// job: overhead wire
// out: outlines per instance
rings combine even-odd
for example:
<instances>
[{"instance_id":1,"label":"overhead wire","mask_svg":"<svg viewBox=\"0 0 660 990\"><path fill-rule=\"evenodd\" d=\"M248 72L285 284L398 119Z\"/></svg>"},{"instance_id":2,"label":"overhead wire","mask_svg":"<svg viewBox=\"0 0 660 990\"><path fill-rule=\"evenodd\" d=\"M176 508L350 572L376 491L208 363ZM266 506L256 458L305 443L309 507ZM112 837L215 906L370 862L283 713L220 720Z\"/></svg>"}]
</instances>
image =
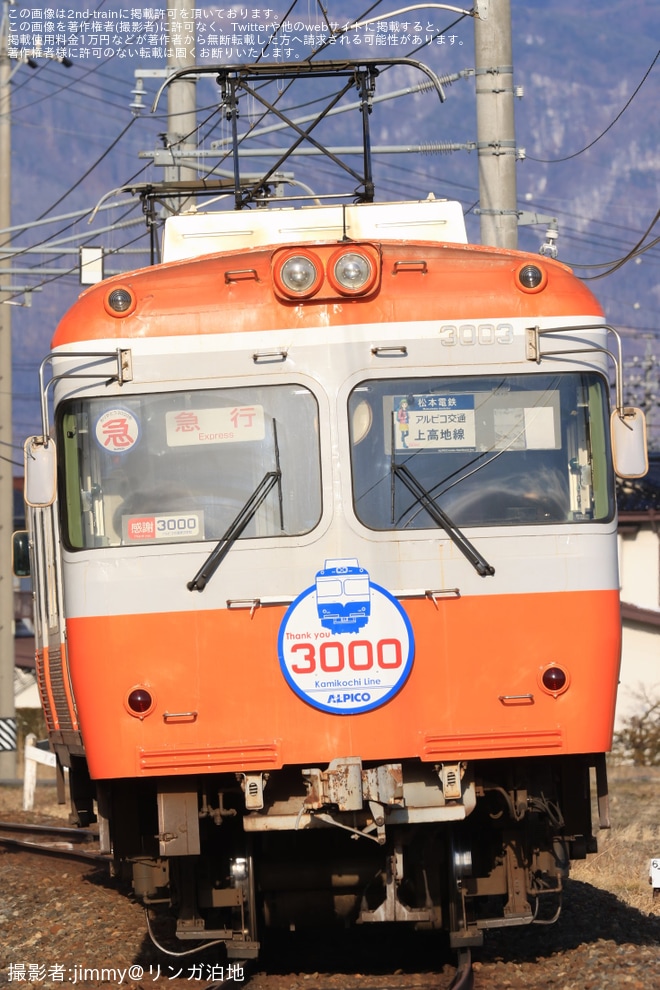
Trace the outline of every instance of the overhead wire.
<instances>
[{"instance_id":1,"label":"overhead wire","mask_svg":"<svg viewBox=\"0 0 660 990\"><path fill-rule=\"evenodd\" d=\"M54 73L55 67L50 62L43 66L43 71L27 77L18 89L29 84L31 93L35 98L20 102L16 109L17 113L23 114L27 111L51 99L60 98L73 104L79 106L80 97L96 102L102 102L105 110L109 108L125 111L126 107L126 92L113 92L104 86L85 81L96 69L90 69L81 76L65 84L53 84L52 80L60 78L61 72ZM48 91L39 95L38 89L34 93L36 86L48 86ZM108 96L114 96L123 103L113 102ZM95 94L96 89L100 95ZM14 90L12 96L16 95Z\"/></svg>"},{"instance_id":2,"label":"overhead wire","mask_svg":"<svg viewBox=\"0 0 660 990\"><path fill-rule=\"evenodd\" d=\"M80 221L81 217L75 217L66 225L50 233L48 237L36 244L31 244L12 252L9 256L12 260L29 252L33 254L39 247L44 247L58 238L68 230L72 229ZM130 186L131 182L150 167L150 162L145 165L140 167L127 181L126 186ZM76 185L79 185L83 180L107 154L112 149L110 148L98 159L94 166L89 169ZM97 235L93 230L88 236L86 240L82 241L81 247L91 242ZM36 220L44 219L45 215L67 196L68 193L62 197ZM20 230L11 237L1 243L0 247L3 247L13 241L21 232ZM12 300L24 294L19 290L8 296L8 300ZM91 215L94 211L91 209L82 217ZM136 203L129 207L128 213L135 208ZM126 127L117 140L121 138L127 129ZM58 277L48 280L49 282L56 281ZM40 266L34 265L35 269ZM63 275L67 275L66 271ZM115 140L114 144L118 143ZM73 191L70 188L69 192ZM56 258L51 260L58 260Z\"/></svg>"},{"instance_id":3,"label":"overhead wire","mask_svg":"<svg viewBox=\"0 0 660 990\"><path fill-rule=\"evenodd\" d=\"M657 222L660 217L660 210L658 210L646 231L630 251L623 257L614 263L605 271L597 275L587 276L582 276L583 280L596 280L607 276L615 272L633 258L642 254L660 242L660 237L656 237L654 240L644 247L642 247L644 241Z\"/></svg>"},{"instance_id":4,"label":"overhead wire","mask_svg":"<svg viewBox=\"0 0 660 990\"><path fill-rule=\"evenodd\" d=\"M71 189L45 211L41 214L41 218L45 216L69 195L90 173L106 156L112 149L120 141L124 134L132 124L136 118L134 116L118 137L109 148L107 148L103 154L78 181ZM203 121L202 124L196 126L196 128L188 134L178 140L177 144L180 144L186 141L193 133L198 132L200 127L205 125ZM364 14L360 15L363 18L380 5L380 0L377 0L377 2L373 4L366 10ZM317 0L322 11L328 28L331 27L327 15L327 11L320 2L320 0ZM296 0L293 0L293 2L282 19L282 23L294 9ZM61 92L69 88L73 84L68 84L65 86L63 85L59 86L58 91ZM209 120L218 112L216 107L206 120ZM316 55L324 46L322 45L317 48L313 54ZM258 58L261 58L265 53L266 49L264 49ZM262 116L266 115L267 111L266 110ZM214 167L218 168L220 163ZM212 174L214 170L213 170L208 174ZM272 36L275 37L277 32ZM171 147L175 147L174 143ZM209 134L213 132L210 130ZM84 74L88 75L89 73Z\"/></svg>"},{"instance_id":5,"label":"overhead wire","mask_svg":"<svg viewBox=\"0 0 660 990\"><path fill-rule=\"evenodd\" d=\"M602 274L609 274L615 271L624 264L629 261L640 257L648 251L660 244L660 237L656 237L655 239L642 247L638 246L626 255L618 259L606 262L587 264L582 264L567 262L573 268L586 270L610 266L609 271ZM596 276L600 279L601 275Z\"/></svg>"},{"instance_id":6,"label":"overhead wire","mask_svg":"<svg viewBox=\"0 0 660 990\"><path fill-rule=\"evenodd\" d=\"M529 160L545 164L553 164L565 162L573 159L581 155L591 148L607 134L615 125L634 100L647 79L660 56L660 50L658 50L655 56L640 82L622 109L599 135L580 150L569 155L553 159L549 159L539 158L526 153L526 156Z\"/></svg>"},{"instance_id":7,"label":"overhead wire","mask_svg":"<svg viewBox=\"0 0 660 990\"><path fill-rule=\"evenodd\" d=\"M98 166L117 145L134 124L137 118L132 117L119 134L104 151L74 183L70 186L68 190L57 199L53 204L40 214L36 219L42 219L69 196L73 191L79 187L82 183Z\"/></svg>"},{"instance_id":8,"label":"overhead wire","mask_svg":"<svg viewBox=\"0 0 660 990\"><path fill-rule=\"evenodd\" d=\"M269 47L272 41L278 34L281 26L285 23L289 16L295 8L297 0L292 0L292 2L284 15L280 19L280 23L276 31L273 33L255 61L257 64L265 54ZM316 2L320 4L320 0Z\"/></svg>"},{"instance_id":9,"label":"overhead wire","mask_svg":"<svg viewBox=\"0 0 660 990\"><path fill-rule=\"evenodd\" d=\"M575 210L558 208L556 202L540 201L526 201L525 206L541 213L551 214L556 218L567 217L567 222L562 221L560 228L562 243L571 242L581 248L590 247L599 249L620 250L621 254L616 260L612 261L581 265L570 260L565 261L573 268L601 268L616 264L619 260L631 250L630 243L623 245L621 233L629 235L631 239L639 237L640 231L632 226L578 214ZM606 230L587 231L573 224L573 220L596 226ZM530 225L521 227L521 231L531 232L534 228ZM656 263L660 262L660 256L651 256L651 260ZM651 250L655 244L645 246L644 251ZM651 225L641 239L648 235L653 224ZM611 229L613 233L607 233Z\"/></svg>"},{"instance_id":10,"label":"overhead wire","mask_svg":"<svg viewBox=\"0 0 660 990\"><path fill-rule=\"evenodd\" d=\"M82 183L109 153L116 147L119 142L134 123L137 117L132 117L131 119L118 136L105 150L102 154L70 188L49 207L41 213L37 219L42 219L55 208ZM59 236L65 231L76 224L74 222L52 234L38 245L32 245L28 248L23 249L13 254L12 257L25 253L27 250L34 251L35 247L44 246L51 242L54 238ZM199 128L204 126L213 116L218 114L218 108L214 107L208 117L192 131L187 135L179 139L175 144L180 144L186 141L194 132L199 132ZM69 272L65 271L60 275L48 279L38 284L35 288L43 286L59 279L64 278L78 269L74 269ZM74 84L72 83L65 84L60 84L55 92L60 93L64 92ZM294 0L287 12L282 19L283 22L294 9L297 0ZM23 105L29 107L35 103L42 102L45 97L38 101L32 101L32 103ZM367 14L373 9L378 6L378 2L367 10ZM136 172L133 178L144 170L148 165ZM3 243L3 245L11 242L15 238L11 238ZM324 15L326 19L326 23L330 26L327 16L327 10ZM85 73L85 77L89 75L93 70L89 70L89 72ZM55 95L55 93L49 93L48 97ZM266 115L267 111L265 109L262 117ZM15 295L21 295L18 291ZM133 241L128 243L135 243ZM92 237L95 235L89 235Z\"/></svg>"},{"instance_id":11,"label":"overhead wire","mask_svg":"<svg viewBox=\"0 0 660 990\"><path fill-rule=\"evenodd\" d=\"M620 224L609 224L605 221L589 218L579 218L594 224L606 227L610 226L617 231L623 231L637 239L636 243L631 246L621 246L621 239L614 236L598 232L587 234L577 228L570 227L562 228L562 238L566 237L584 245L619 249L624 253L619 258L610 261L587 264L580 264L569 261L571 267L584 269L609 267L617 265L625 259L644 253L657 245L657 238L647 245L641 246L650 233L658 219L658 213L640 237L640 230L635 230L629 226L624 226ZM555 210L555 212L559 217L564 211ZM660 256L652 259L656 262L660 261ZM570 212L567 216L574 216Z\"/></svg>"},{"instance_id":12,"label":"overhead wire","mask_svg":"<svg viewBox=\"0 0 660 990\"><path fill-rule=\"evenodd\" d=\"M39 220L43 219L72 193L76 189L80 186L83 182L117 145L130 128L135 122L136 118L132 117L121 132L87 170L61 196L38 216L34 219ZM17 235L0 242L0 247L4 247L13 241ZM58 235L53 235L47 239L42 243L47 243L52 237ZM18 254L23 253L19 251Z\"/></svg>"},{"instance_id":13,"label":"overhead wire","mask_svg":"<svg viewBox=\"0 0 660 990\"><path fill-rule=\"evenodd\" d=\"M62 195L36 218L38 220L43 219L84 182L84 181L112 151L116 147L138 118L133 115L120 133L83 174ZM13 258L28 251L33 251L38 247L46 245L76 224L77 219L54 232L36 245L33 244L12 254ZM127 181L126 186L137 177L150 167L149 162L135 172ZM51 278L39 284L36 288L50 283L71 273L65 271L60 275ZM20 231L2 242L1 246L11 243L20 233ZM89 243L96 235L92 232L84 243ZM18 291L8 297L9 301L22 293ZM138 238L128 243L134 243ZM68 87L59 87L63 89Z\"/></svg>"},{"instance_id":14,"label":"overhead wire","mask_svg":"<svg viewBox=\"0 0 660 990\"><path fill-rule=\"evenodd\" d=\"M333 31L329 22L327 22L333 41L328 40L319 45L312 53L310 56L310 60L316 56L336 40L336 38L347 32L348 28L341 31ZM355 22L357 22L365 20L371 12L379 7L381 3L381 0L375 0L363 13L356 18ZM320 0L317 1L320 7Z\"/></svg>"},{"instance_id":15,"label":"overhead wire","mask_svg":"<svg viewBox=\"0 0 660 990\"><path fill-rule=\"evenodd\" d=\"M56 275L52 275L37 282L32 286L30 291L35 291L60 280L79 274L79 264L64 270ZM143 230L140 234L116 248L110 248L104 249L104 257L116 254L136 243L147 235L147 231ZM118 230L125 226L129 226L144 222L142 216L131 221L124 221L123 217L126 217L134 208L133 204L113 225L113 230ZM92 242L98 235L92 231L86 240L81 241L80 246L84 246ZM7 299L12 299L25 293L17 290L13 295L8 295ZM65 257L63 253L50 260L53 262ZM40 265L35 265L33 270L38 271ZM145 246L145 255L148 250Z\"/></svg>"},{"instance_id":16,"label":"overhead wire","mask_svg":"<svg viewBox=\"0 0 660 990\"><path fill-rule=\"evenodd\" d=\"M531 208L547 212L551 212L559 216L565 215L576 221L582 221L613 229L627 233L631 233L631 229L629 225L616 222L610 219L604 220L579 213L573 208L566 209L562 209L556 205L557 201L545 199L541 200L535 199L533 200L529 199L526 204ZM564 199L560 202L566 202Z\"/></svg>"},{"instance_id":17,"label":"overhead wire","mask_svg":"<svg viewBox=\"0 0 660 990\"><path fill-rule=\"evenodd\" d=\"M606 129L592 142L579 152L561 159L548 160L532 158L534 157L527 154L527 158L531 160L546 163L566 161L577 156L590 148L610 130L625 111L635 97L654 65L660 53L660 51L647 71L644 78L635 91L626 105ZM195 133L201 134L201 129L209 125L209 127L205 134L200 138L203 140L208 140L220 123L219 119L213 124L213 117L218 116L219 118L220 111L218 107L213 108L209 107L202 110L210 109L211 111L206 119L196 126L196 128L188 135L172 143L172 147L183 142ZM634 253L637 248L638 255L646 252L656 245L659 239L657 239L649 244L640 249L641 242L640 242L624 257L613 263L608 262L603 264L614 265L610 272L604 272L595 278L600 278L617 270L626 261L636 256ZM96 162L78 181L68 192L71 192L78 187L96 166L103 160L122 138L136 118L132 120L113 143ZM46 285L61 278L65 278L77 273L77 267L41 283L42 285ZM436 38L441 34L449 31L464 19L466 15L462 15L441 31L436 33ZM69 193L66 194L49 207L50 208L41 215L42 218L54 209L63 201ZM381 0L377 0L377 2L372 4L362 16L365 17L374 10L381 6ZM433 42L426 41L413 50L410 54L416 54ZM310 57L317 57L324 49L327 45L321 45L314 51ZM392 170L396 171L401 167L393 163L389 163L384 167L388 170ZM319 0L316 0L325 17L329 27L327 16L327 12ZM142 235L125 243L122 247L127 247L139 240ZM133 178L142 173L151 166L148 164L138 170ZM451 185L460 189L460 183L453 183L443 178L443 183ZM283 98L292 83L288 85L283 93L278 96L276 103ZM468 213L477 205L478 199L465 211ZM264 110L259 119L260 123L267 115L268 111ZM156 114L150 119L155 120L161 119L161 114ZM288 13L292 11L296 5L295 2L290 5ZM249 131L243 138L241 142L247 139L250 135ZM600 265L592 266L572 266L575 267L603 267ZM251 125L250 130L254 129L258 124L258 122ZM94 99L91 95L85 93L85 98ZM40 243L47 244L51 238ZM220 161L226 161L227 156L224 156ZM61 87L60 90L65 90L70 87ZM464 186L465 190L468 191L470 187ZM596 223L603 223L603 221L592 221ZM648 235L648 230L642 240ZM117 247L116 252L122 249ZM221 167L219 163L215 168ZM410 174L409 170L401 170L405 171ZM64 231L57 231L60 234ZM396 182L392 184L396 187ZM579 237L579 233L574 236ZM283 17L282 22L286 19ZM70 229L65 227L64 230ZM625 230L628 228L621 227ZM212 171L209 175L213 175ZM587 220L590 218L582 218ZM268 44L272 43L269 40ZM114 251L108 253L115 253Z\"/></svg>"},{"instance_id":18,"label":"overhead wire","mask_svg":"<svg viewBox=\"0 0 660 990\"><path fill-rule=\"evenodd\" d=\"M75 184L54 203L36 219L42 219L57 206L75 189L81 184L84 180L110 152L118 143L137 118L133 117L115 140L86 172L80 178ZM171 145L173 147L177 144L183 143L203 126L206 122L219 113L218 106L211 108L207 108L212 111L207 118L199 124L187 135L185 135L176 142ZM69 88L72 84L58 86L57 92L61 92ZM41 243L46 244L57 234L53 234ZM295 0L288 10L286 17L292 11L295 5ZM145 167L139 170L132 178L144 171ZM61 233L69 227L65 227L57 233ZM30 106L34 104L26 104L23 106ZM34 245L29 248L34 251ZM131 180L123 185L127 185ZM32 101L34 103L41 101ZM16 252L20 254L25 252ZM263 112L265 116L266 111ZM49 96L54 95L51 93ZM209 134L213 132L211 130ZM89 73L84 74L88 75Z\"/></svg>"},{"instance_id":19,"label":"overhead wire","mask_svg":"<svg viewBox=\"0 0 660 990\"><path fill-rule=\"evenodd\" d=\"M50 243L54 243L59 246L60 241L54 240L74 227L83 219L93 213L93 209L83 212L82 217L77 216L70 222L52 233L44 241L20 249L9 255L12 260L29 252L34 252ZM59 274L45 279L35 284L30 291L34 291L59 280L61 278L69 277L79 271L78 266L74 268L64 270ZM137 203L129 203L127 208L113 224L112 229L117 231L123 224L124 220L136 207ZM138 237L114 250L110 249L106 250L106 254L116 253L130 246L142 237L146 236L148 231L144 230ZM98 231L90 231L88 235L80 240L80 247L93 243L98 237ZM6 299L11 300L24 295L23 291L17 290L12 294L7 295ZM59 254L50 259L51 263L63 258L65 254ZM128 221L131 224L144 222L143 217L139 217L135 221ZM41 265L36 263L31 269L38 271ZM137 175L148 166L144 166L134 175Z\"/></svg>"},{"instance_id":20,"label":"overhead wire","mask_svg":"<svg viewBox=\"0 0 660 990\"><path fill-rule=\"evenodd\" d=\"M58 79L62 79L54 87L50 87L47 93L35 99L30 100L21 104L20 108L21 112L31 108L70 90L79 85L81 81L98 71L99 66L97 65L85 70L79 69L83 74L82 78L70 78L68 82L63 81L65 77L60 73L58 73ZM26 74L25 80L12 91L15 93L46 72L51 66L50 64L51 60L47 60L43 64L39 64L36 70L36 76ZM70 68L78 68L75 62ZM40 82L46 81L39 78Z\"/></svg>"},{"instance_id":21,"label":"overhead wire","mask_svg":"<svg viewBox=\"0 0 660 990\"><path fill-rule=\"evenodd\" d=\"M327 15L327 11L320 0L317 0L317 5L321 10L332 37L318 45L310 55L309 60L315 57L321 52L339 36L348 30L333 30ZM465 18L468 14L461 14L461 16L454 20L451 24L437 32L427 41L420 45L413 52L417 52L448 31ZM250 127L241 137L239 141L239 148L267 115L266 109L257 120L252 122ZM359 15L358 21L362 22L371 12L379 7L383 0L376 0L365 12ZM213 174L227 159L231 154L229 150L219 161L208 174ZM295 1L289 8L285 15L279 21L282 26L295 6ZM278 34L276 30L256 61L258 61L265 52L268 46ZM292 84L292 80L274 103L277 105ZM323 172L322 168L317 167L316 172ZM292 112L291 108L288 112Z\"/></svg>"},{"instance_id":22,"label":"overhead wire","mask_svg":"<svg viewBox=\"0 0 660 990\"><path fill-rule=\"evenodd\" d=\"M84 219L88 218L93 214L96 207L81 212L73 218L65 226L61 227L54 231L46 238L34 244L27 245L16 250L6 255L9 259L13 260L27 253L35 253L40 248L45 247L53 242L58 243L55 239L73 228ZM130 187L131 182L135 178L149 167L149 165L145 165L129 179L126 185ZM91 239L96 236L96 231L91 231L87 238ZM131 209L136 208L137 203L131 204ZM119 204L123 207L124 203Z\"/></svg>"},{"instance_id":23,"label":"overhead wire","mask_svg":"<svg viewBox=\"0 0 660 990\"><path fill-rule=\"evenodd\" d=\"M658 214L637 244L621 258L614 262L607 262L608 270L597 275L591 276L583 276L584 280L600 279L615 272L629 261L642 255L660 243L660 238L655 239L646 245L642 246L644 240L657 221L659 214ZM643 77L631 96L619 113L603 131L591 142L577 153L554 160L539 159L528 154L526 157L534 161L546 163L553 161L567 161L576 157L595 145L616 123L631 104L648 77L660 55L660 51L658 51ZM450 30L460 22L466 15L462 15L436 35L435 37ZM413 55L417 53L428 45L431 41L426 41L413 50ZM478 204L479 198L465 210L465 215L469 214ZM576 268L593 268L604 267L600 265L572 265ZM361 20L368 15L364 14L360 19ZM377 7L380 3L376 3L373 7Z\"/></svg>"},{"instance_id":24,"label":"overhead wire","mask_svg":"<svg viewBox=\"0 0 660 990\"><path fill-rule=\"evenodd\" d=\"M79 264L76 265L57 274L43 279L32 287L32 291L40 289L61 279L79 275ZM104 256L109 256L118 253L136 243L147 235L144 230L140 234L116 248L104 249ZM132 221L127 221L125 225L132 225L141 222L142 217ZM119 228L120 223L115 224L115 228ZM24 293L16 293L19 295Z\"/></svg>"},{"instance_id":25,"label":"overhead wire","mask_svg":"<svg viewBox=\"0 0 660 990\"><path fill-rule=\"evenodd\" d=\"M221 109L216 105L211 108L204 108L212 110L201 123L196 123L195 127L186 134L181 136L178 136L176 140L171 142L166 145L166 150L170 150L179 146L185 145L191 137L199 132L200 128L204 127L212 118L217 116L221 113ZM208 136L214 131L212 130L201 140L208 140ZM187 111L182 111L180 115L187 115Z\"/></svg>"},{"instance_id":26,"label":"overhead wire","mask_svg":"<svg viewBox=\"0 0 660 990\"><path fill-rule=\"evenodd\" d=\"M72 189L76 188L84 179L89 173L109 152L121 138L135 118L134 117L129 124L119 136L113 144L104 153L90 169L85 174L76 184ZM434 36L436 38L441 34L447 32L467 16L466 13L460 17L456 19L448 26L441 31L436 33ZM363 19L369 15L370 13L381 5L381 0L377 0L377 2L368 7L366 11L361 15L360 14L360 19ZM199 132L199 129L205 125L208 121L212 120L213 116L218 113L217 108L214 108L205 121L204 121L195 128L195 131ZM323 14L325 21L330 29L330 24L327 13L327 10L319 0L317 0L318 5ZM325 42L317 47L313 53L312 52L312 57L316 56L325 48L328 43L329 42ZM413 53L417 53L431 43L430 39L429 41L426 41L413 50ZM62 197L45 212L42 216L44 216L53 209L66 197L67 193ZM287 12L281 20L283 24L285 19L293 10L295 6L295 1L289 7ZM213 132L213 128L211 128L204 137L207 139ZM179 140L183 141L186 140L186 137L190 137L194 131L191 131L190 134ZM650 249L653 245L647 245L644 249L645 251ZM645 80L642 80L636 91L637 92ZM244 141L249 135L249 130L243 139ZM646 74L652 70L653 64L652 64ZM473 209L475 204L473 203L469 210ZM264 112L261 119L266 115L267 111ZM207 174L211 175L213 174L213 170ZM48 244L48 240L41 243ZM273 37L276 37L277 32L274 33ZM60 89L64 89L69 87L60 87ZM137 174L145 170L141 169ZM631 100L633 99L635 94L632 95ZM392 167L396 168L396 166L388 166ZM145 166L146 169L149 166ZM214 167L219 167L219 165ZM57 232L61 233L62 231Z\"/></svg>"},{"instance_id":27,"label":"overhead wire","mask_svg":"<svg viewBox=\"0 0 660 990\"><path fill-rule=\"evenodd\" d=\"M255 121L251 122L247 132L239 139L238 144L239 148L249 136L251 131L257 128L261 122L268 114L268 108L264 110ZM232 155L232 150L228 149L227 153L219 159L217 163L206 173L205 178L207 179L211 177L219 171L222 165ZM292 80L278 96L275 101L274 106L278 104L292 85ZM176 143L181 144L185 142L199 128L197 127L187 135L179 139ZM295 6L296 0L294 0L289 9L282 19L283 23ZM213 129L206 134L205 140L208 140L213 131ZM218 107L216 111L219 117L221 113L221 107ZM266 49L263 49L259 57L264 54ZM277 32L272 36L269 40L269 44ZM173 142L172 147L175 146Z\"/></svg>"},{"instance_id":28,"label":"overhead wire","mask_svg":"<svg viewBox=\"0 0 660 990\"><path fill-rule=\"evenodd\" d=\"M65 193L61 196L35 219L39 220L44 218L75 190L77 189L119 143L127 132L135 124L136 117L132 116L120 133L74 184L70 186ZM51 91L45 99L62 93L69 89L81 80L74 80L66 84L60 84L55 90ZM42 244L46 244L71 226L70 225L50 235ZM130 182L149 167L148 163L139 169L127 182ZM84 72L83 79L100 69L98 65ZM2 242L2 246L12 241L18 234ZM23 104L21 110L33 105L34 103ZM39 66L37 71L41 71L46 66ZM29 249L34 250L35 244ZM97 10L103 5L103 0Z\"/></svg>"},{"instance_id":29,"label":"overhead wire","mask_svg":"<svg viewBox=\"0 0 660 990\"><path fill-rule=\"evenodd\" d=\"M23 468L24 464L4 455L0 454L0 460L18 467Z\"/></svg>"},{"instance_id":30,"label":"overhead wire","mask_svg":"<svg viewBox=\"0 0 660 990\"><path fill-rule=\"evenodd\" d=\"M652 70L660 55L659 50L633 93L620 112L602 133L579 152L555 161L565 161L578 156L595 144L613 127L633 101ZM640 245L658 220L657 214L651 225L638 244L627 254L616 262L612 263L612 267L608 271L596 276L585 276L585 278L601 278L618 270L623 264L649 250L660 241L660 237L640 250ZM468 15L462 15L441 31L435 34L434 39L449 31ZM416 54L432 42L429 40L418 46L411 54ZM479 203L478 198L464 211L467 216ZM527 153L527 159L539 162L545 162L545 160L535 158ZM600 265L588 266L582 266L572 265L572 267L601 267Z\"/></svg>"},{"instance_id":31,"label":"overhead wire","mask_svg":"<svg viewBox=\"0 0 660 990\"><path fill-rule=\"evenodd\" d=\"M23 446L18 444L13 443L8 441L0 440L0 446L5 446L14 449L23 451Z\"/></svg>"}]
</instances>

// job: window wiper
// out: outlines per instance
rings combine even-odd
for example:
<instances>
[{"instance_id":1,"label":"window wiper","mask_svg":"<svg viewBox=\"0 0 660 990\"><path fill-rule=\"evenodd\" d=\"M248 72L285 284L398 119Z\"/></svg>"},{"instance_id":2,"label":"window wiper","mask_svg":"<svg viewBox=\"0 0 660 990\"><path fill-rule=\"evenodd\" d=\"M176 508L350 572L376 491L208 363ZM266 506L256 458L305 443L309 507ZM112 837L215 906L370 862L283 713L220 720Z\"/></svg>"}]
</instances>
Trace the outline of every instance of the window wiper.
<instances>
[{"instance_id":1,"label":"window wiper","mask_svg":"<svg viewBox=\"0 0 660 990\"><path fill-rule=\"evenodd\" d=\"M279 494L280 524L284 529L282 511L281 472L275 420L273 422L274 442L276 458L276 470L267 472L241 508L205 562L192 580L187 583L188 590L202 592L210 579L218 568L233 545L239 538L254 517L269 494L276 484L280 485Z\"/></svg>"},{"instance_id":2,"label":"window wiper","mask_svg":"<svg viewBox=\"0 0 660 990\"><path fill-rule=\"evenodd\" d=\"M442 528L481 576L491 576L495 574L495 569L484 558L444 511L436 503L431 495L420 483L405 465L396 464L392 458L391 469L394 477L398 477L419 502L426 510L436 524Z\"/></svg>"}]
</instances>

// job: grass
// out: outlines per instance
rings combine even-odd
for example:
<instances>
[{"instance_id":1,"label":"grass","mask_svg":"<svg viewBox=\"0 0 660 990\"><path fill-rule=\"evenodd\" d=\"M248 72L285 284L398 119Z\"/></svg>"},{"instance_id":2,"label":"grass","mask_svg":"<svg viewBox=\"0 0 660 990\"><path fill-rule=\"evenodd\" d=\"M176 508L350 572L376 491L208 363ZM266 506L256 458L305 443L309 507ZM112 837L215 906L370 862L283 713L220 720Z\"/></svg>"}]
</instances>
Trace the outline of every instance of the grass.
<instances>
[{"instance_id":1,"label":"grass","mask_svg":"<svg viewBox=\"0 0 660 990\"><path fill-rule=\"evenodd\" d=\"M599 852L574 864L571 873L572 878L610 892L630 906L646 914L660 915L660 895L654 899L649 880L649 866L651 858L660 857L660 768L612 766L608 769L612 829L598 832Z\"/></svg>"}]
</instances>

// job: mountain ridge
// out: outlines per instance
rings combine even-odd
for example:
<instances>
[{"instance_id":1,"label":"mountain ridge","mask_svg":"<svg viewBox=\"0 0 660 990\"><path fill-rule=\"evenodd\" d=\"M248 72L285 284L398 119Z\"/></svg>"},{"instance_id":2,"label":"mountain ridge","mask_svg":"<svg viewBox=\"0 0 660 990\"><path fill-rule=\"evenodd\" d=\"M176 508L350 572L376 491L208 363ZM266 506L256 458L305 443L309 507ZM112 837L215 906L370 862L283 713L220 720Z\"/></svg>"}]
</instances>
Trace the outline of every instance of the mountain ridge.
<instances>
[{"instance_id":1,"label":"mountain ridge","mask_svg":"<svg viewBox=\"0 0 660 990\"><path fill-rule=\"evenodd\" d=\"M660 198L660 155L656 98L660 67L657 62L640 85L656 54L660 37L660 6L653 0L600 0L598 11L563 0L545 3L511 0L515 84L523 87L524 97L516 103L516 140L526 157L517 166L519 209L559 219L559 259L574 265L599 265L594 270L575 268L583 277L601 274L605 263L620 260L650 225ZM90 208L110 190L129 182L141 182L139 153L161 147L166 121L140 116L131 123L129 106L136 64L122 65L116 60L105 67L44 65L30 78L31 69L21 65L13 79L12 187L14 224L32 221L73 188L53 210L59 216ZM63 263L54 255L42 254L34 275L14 275L14 284L45 283L41 291L33 293L31 309L13 308L16 437L38 428L36 368L47 350L54 326L81 289L75 276L57 279L44 273ZM447 87L447 101L439 107L424 94L405 98L404 112L374 113L374 143L475 142L474 81L467 79ZM642 355L650 340L656 349L660 306L659 251L657 247L604 279L589 283L603 303L610 320L623 328L628 352ZM417 199L430 193L460 199L466 211L471 240L478 240L477 154L464 152L449 156L423 156L421 168L407 170L400 155L384 170L380 191L389 199L406 187ZM474 64L472 25L462 21L455 29L455 48L430 47L414 57L429 60L436 71L455 72ZM70 249L91 236L83 220L66 220L16 239L18 245L49 237ZM546 224L520 228L520 249L537 251L545 236ZM104 233L102 240L111 250L143 231L138 225L128 233ZM198 85L198 119L209 117L213 91ZM313 158L295 164L296 176L317 178L318 169ZM149 261L146 255L121 257L124 268ZM334 5L337 19L350 16L345 2ZM144 175L157 182L163 171L152 167ZM339 143L345 135L339 117L334 132ZM33 254L20 258L25 267L35 264ZM65 259L75 269L75 254Z\"/></svg>"}]
</instances>

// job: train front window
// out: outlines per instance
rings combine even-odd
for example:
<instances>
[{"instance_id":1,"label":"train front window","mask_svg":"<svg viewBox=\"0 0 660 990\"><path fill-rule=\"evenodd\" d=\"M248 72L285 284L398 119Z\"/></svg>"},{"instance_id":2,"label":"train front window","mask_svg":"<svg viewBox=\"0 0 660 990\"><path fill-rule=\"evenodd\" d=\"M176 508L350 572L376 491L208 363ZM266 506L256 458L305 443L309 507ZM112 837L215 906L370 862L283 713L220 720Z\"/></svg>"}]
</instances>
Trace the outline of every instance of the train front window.
<instances>
[{"instance_id":1,"label":"train front window","mask_svg":"<svg viewBox=\"0 0 660 990\"><path fill-rule=\"evenodd\" d=\"M68 546L79 549L102 546L137 546L152 543L190 542L220 540L268 473L276 472L278 479L241 534L242 538L297 536L312 530L321 516L321 482L317 401L309 390L299 386L280 385L105 398L77 399L64 403L58 415L60 446L64 453L63 492Z\"/></svg>"},{"instance_id":2,"label":"train front window","mask_svg":"<svg viewBox=\"0 0 660 990\"><path fill-rule=\"evenodd\" d=\"M353 498L356 515L364 525L374 530L430 529L436 525L422 502L429 496L459 527L567 523L610 519L613 512L613 481L608 465L607 384L593 372L454 378L368 380L357 386L349 396ZM403 482L407 475L413 475L416 492Z\"/></svg>"}]
</instances>

